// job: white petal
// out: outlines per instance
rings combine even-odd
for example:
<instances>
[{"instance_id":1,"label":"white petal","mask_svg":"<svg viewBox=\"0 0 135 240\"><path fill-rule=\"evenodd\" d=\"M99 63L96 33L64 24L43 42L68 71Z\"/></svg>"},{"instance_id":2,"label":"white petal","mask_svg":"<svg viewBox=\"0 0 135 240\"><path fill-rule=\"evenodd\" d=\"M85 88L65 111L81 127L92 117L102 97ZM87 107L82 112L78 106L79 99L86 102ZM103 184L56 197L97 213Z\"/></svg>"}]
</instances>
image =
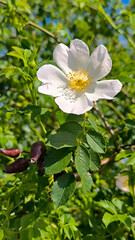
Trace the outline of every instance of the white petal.
<instances>
[{"instance_id":1,"label":"white petal","mask_svg":"<svg viewBox=\"0 0 135 240\"><path fill-rule=\"evenodd\" d=\"M56 67L52 65L43 65L37 72L37 76L40 81L44 83L44 84L49 83L59 86L60 85L66 85L67 83L67 79L65 75L61 70Z\"/></svg>"},{"instance_id":2,"label":"white petal","mask_svg":"<svg viewBox=\"0 0 135 240\"><path fill-rule=\"evenodd\" d=\"M70 67L74 66L74 69L72 68L75 72L78 69L86 69L89 61L89 49L87 45L82 41L78 39L74 39L76 40L72 40L70 44L69 59L69 61Z\"/></svg>"},{"instance_id":3,"label":"white petal","mask_svg":"<svg viewBox=\"0 0 135 240\"><path fill-rule=\"evenodd\" d=\"M112 61L108 53L106 48L102 45L99 45L93 52L90 57L89 62L87 69L87 70L90 74L90 77L93 77L93 81L95 81L101 79L107 75L110 71L112 67Z\"/></svg>"},{"instance_id":4,"label":"white petal","mask_svg":"<svg viewBox=\"0 0 135 240\"><path fill-rule=\"evenodd\" d=\"M92 109L93 105L93 103L86 98L85 95L82 95L82 96L78 98L75 102L71 102L71 101L66 99L62 96L63 97L57 97L55 100L56 103L63 112L69 113L76 114L78 115L83 114L91 109Z\"/></svg>"},{"instance_id":5,"label":"white petal","mask_svg":"<svg viewBox=\"0 0 135 240\"><path fill-rule=\"evenodd\" d=\"M82 41L78 39L74 39L76 40L72 40L70 44L70 48L69 48L65 45L61 43L62 44L57 45L55 49L54 48L53 56L54 60L59 67L63 70L63 72L67 74L68 73L72 71L77 71L77 69L86 69L88 64L89 58L89 50L87 45Z\"/></svg>"},{"instance_id":6,"label":"white petal","mask_svg":"<svg viewBox=\"0 0 135 240\"><path fill-rule=\"evenodd\" d=\"M127 175L123 176L118 175L118 177L116 181L116 184L117 188L118 188L123 191L126 192L130 192L128 184L128 176Z\"/></svg>"},{"instance_id":7,"label":"white petal","mask_svg":"<svg viewBox=\"0 0 135 240\"><path fill-rule=\"evenodd\" d=\"M102 80L104 81L100 81L96 83L95 89L94 91L90 91L90 88L85 91L85 95L87 96L90 101L97 101L99 99L106 99L110 100L114 98L115 95L119 93L122 87L122 85L120 81L118 80Z\"/></svg>"},{"instance_id":8,"label":"white petal","mask_svg":"<svg viewBox=\"0 0 135 240\"><path fill-rule=\"evenodd\" d=\"M48 83L46 84L42 84L42 86L38 87L38 92L44 94L49 95L54 97L59 96L61 96L61 93L59 87L57 87L57 86L53 84Z\"/></svg>"},{"instance_id":9,"label":"white petal","mask_svg":"<svg viewBox=\"0 0 135 240\"><path fill-rule=\"evenodd\" d=\"M57 65L62 69L65 74L66 74L71 71L70 67L68 66L68 62L69 48L65 45L62 43L61 43L57 45L53 52L53 58Z\"/></svg>"}]
</instances>

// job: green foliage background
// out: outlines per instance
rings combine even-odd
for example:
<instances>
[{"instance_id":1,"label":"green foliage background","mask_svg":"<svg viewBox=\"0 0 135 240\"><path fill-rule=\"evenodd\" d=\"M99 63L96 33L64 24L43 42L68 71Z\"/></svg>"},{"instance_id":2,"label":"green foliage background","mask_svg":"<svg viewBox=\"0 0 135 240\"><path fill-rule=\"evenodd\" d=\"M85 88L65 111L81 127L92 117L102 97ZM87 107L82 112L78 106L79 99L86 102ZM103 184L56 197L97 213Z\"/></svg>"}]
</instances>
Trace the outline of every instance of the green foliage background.
<instances>
[{"instance_id":1,"label":"green foliage background","mask_svg":"<svg viewBox=\"0 0 135 240\"><path fill-rule=\"evenodd\" d=\"M104 0L71 0L67 1L49 0L0 0L0 112L0 148L11 148L15 147L30 152L31 146L35 141L42 141L46 143L47 149L47 155L45 159L45 173L42 177L38 172L36 164L31 165L26 171L16 174L4 174L2 170L14 160L1 154L0 163L0 183L1 187L0 192L0 239L14 240L19 239L37 240L44 239L107 240L130 240L135 239L135 194L134 190L135 180L135 97L135 41L135 7L134 0L130 0L129 4L125 5L120 1L112 0L108 1ZM94 108L84 116L69 115L62 112L55 103L53 98L38 93L37 89L40 84L35 74L41 65L48 63L54 64L52 56L54 48L60 41L68 45L73 38L78 38L84 41L90 47L90 52L101 43L106 46L113 62L113 69L105 79L119 79L123 84L122 90L113 101L100 100ZM129 177L129 186L130 192L124 192L116 187L116 179L121 172ZM29 159L29 153L22 153L22 157ZM109 160L106 164L105 160Z\"/></svg>"}]
</instances>

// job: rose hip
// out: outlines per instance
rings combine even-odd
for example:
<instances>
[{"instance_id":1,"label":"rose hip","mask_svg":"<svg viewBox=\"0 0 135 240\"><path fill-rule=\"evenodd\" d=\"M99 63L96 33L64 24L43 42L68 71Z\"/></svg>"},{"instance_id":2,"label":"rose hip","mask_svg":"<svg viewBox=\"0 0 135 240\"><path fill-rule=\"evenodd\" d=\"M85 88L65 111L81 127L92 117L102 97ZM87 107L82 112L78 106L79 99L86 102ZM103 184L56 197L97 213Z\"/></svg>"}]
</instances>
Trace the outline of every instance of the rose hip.
<instances>
[{"instance_id":1,"label":"rose hip","mask_svg":"<svg viewBox=\"0 0 135 240\"><path fill-rule=\"evenodd\" d=\"M6 167L5 168L3 171L3 172L8 173L16 173L23 172L24 171L28 168L29 164L28 160L27 160L23 158L20 158L18 159L14 162Z\"/></svg>"},{"instance_id":2,"label":"rose hip","mask_svg":"<svg viewBox=\"0 0 135 240\"><path fill-rule=\"evenodd\" d=\"M41 141L40 141L33 143L33 144L31 148L30 156L31 160L31 163L35 163L36 162L42 157L46 154L46 149L45 144Z\"/></svg>"},{"instance_id":3,"label":"rose hip","mask_svg":"<svg viewBox=\"0 0 135 240\"><path fill-rule=\"evenodd\" d=\"M7 149L2 148L1 147L0 152L5 155L13 158L18 157L21 152L20 149L17 148Z\"/></svg>"},{"instance_id":4,"label":"rose hip","mask_svg":"<svg viewBox=\"0 0 135 240\"><path fill-rule=\"evenodd\" d=\"M39 160L38 158L37 164L37 168L38 168L39 175L44 175L45 170L44 167L44 159L42 156Z\"/></svg>"}]
</instances>

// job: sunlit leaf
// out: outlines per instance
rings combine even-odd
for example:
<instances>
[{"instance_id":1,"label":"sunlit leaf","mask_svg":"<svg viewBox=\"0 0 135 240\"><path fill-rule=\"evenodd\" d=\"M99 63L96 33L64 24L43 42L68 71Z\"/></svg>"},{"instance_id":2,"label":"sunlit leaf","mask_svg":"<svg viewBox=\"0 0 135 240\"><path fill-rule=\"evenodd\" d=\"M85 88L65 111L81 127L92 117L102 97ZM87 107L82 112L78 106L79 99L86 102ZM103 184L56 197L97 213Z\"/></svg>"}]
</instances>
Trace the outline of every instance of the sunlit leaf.
<instances>
[{"instance_id":1,"label":"sunlit leaf","mask_svg":"<svg viewBox=\"0 0 135 240\"><path fill-rule=\"evenodd\" d=\"M105 147L105 141L102 135L101 134L94 131L89 131L86 136L87 140L87 141L90 146L95 152L104 153Z\"/></svg>"},{"instance_id":2,"label":"sunlit leaf","mask_svg":"<svg viewBox=\"0 0 135 240\"><path fill-rule=\"evenodd\" d=\"M76 140L75 136L71 133L65 132L62 132L58 133L54 135L52 135L49 139L49 144L53 147L57 149L58 149L66 147L72 147L76 145Z\"/></svg>"},{"instance_id":3,"label":"sunlit leaf","mask_svg":"<svg viewBox=\"0 0 135 240\"><path fill-rule=\"evenodd\" d=\"M88 172L87 172L83 174L81 179L82 181L82 188L84 193L87 194L90 190L92 186L93 181L90 173Z\"/></svg>"},{"instance_id":4,"label":"sunlit leaf","mask_svg":"<svg viewBox=\"0 0 135 240\"><path fill-rule=\"evenodd\" d=\"M78 172L80 176L82 176L88 171L90 162L90 157L88 152L87 149L83 148L85 147L79 146L77 149L75 160L75 165Z\"/></svg>"},{"instance_id":5,"label":"sunlit leaf","mask_svg":"<svg viewBox=\"0 0 135 240\"><path fill-rule=\"evenodd\" d=\"M68 148L65 148L57 150L55 149L51 149L50 152L48 152L47 156L45 158L45 173L48 174L53 174L58 173L65 169L65 167L69 164L71 157L71 150L70 152Z\"/></svg>"}]
</instances>

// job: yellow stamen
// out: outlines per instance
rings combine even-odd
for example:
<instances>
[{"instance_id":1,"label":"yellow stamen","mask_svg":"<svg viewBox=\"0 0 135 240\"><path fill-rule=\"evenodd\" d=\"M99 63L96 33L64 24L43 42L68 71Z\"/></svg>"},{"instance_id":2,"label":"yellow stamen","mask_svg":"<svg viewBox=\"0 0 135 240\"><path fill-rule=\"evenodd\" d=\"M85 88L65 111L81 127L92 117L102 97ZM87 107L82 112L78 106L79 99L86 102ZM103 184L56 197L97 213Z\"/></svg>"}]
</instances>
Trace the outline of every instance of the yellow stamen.
<instances>
[{"instance_id":1,"label":"yellow stamen","mask_svg":"<svg viewBox=\"0 0 135 240\"><path fill-rule=\"evenodd\" d=\"M86 72L86 70L81 69L80 71L78 68L78 70L74 72L75 71L69 72L66 76L68 81L70 85L67 87L72 88L78 90L82 90L83 92L86 88L87 90L87 88L90 83L90 82L93 78L94 77L90 77L88 72Z\"/></svg>"}]
</instances>

